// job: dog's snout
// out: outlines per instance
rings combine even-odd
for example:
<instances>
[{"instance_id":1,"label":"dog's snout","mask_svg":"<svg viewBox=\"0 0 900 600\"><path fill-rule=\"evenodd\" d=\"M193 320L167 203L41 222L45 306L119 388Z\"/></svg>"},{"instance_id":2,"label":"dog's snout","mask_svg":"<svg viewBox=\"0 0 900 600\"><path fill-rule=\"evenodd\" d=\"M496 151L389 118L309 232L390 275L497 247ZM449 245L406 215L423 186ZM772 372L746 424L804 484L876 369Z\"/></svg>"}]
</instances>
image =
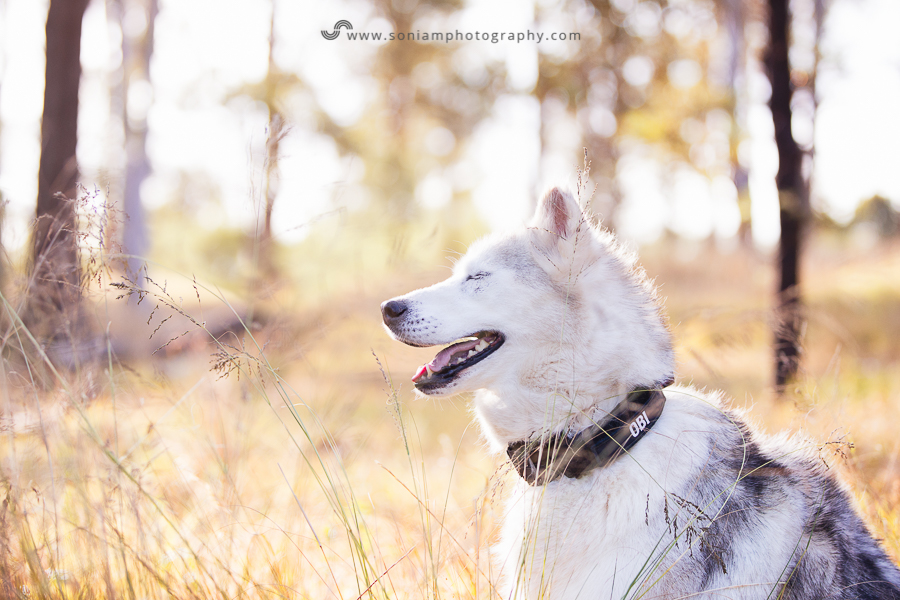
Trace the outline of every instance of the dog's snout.
<instances>
[{"instance_id":1,"label":"dog's snout","mask_svg":"<svg viewBox=\"0 0 900 600\"><path fill-rule=\"evenodd\" d=\"M390 325L395 321L401 317L407 312L408 308L407 304L401 301L390 300L383 303L381 307L384 322L386 325Z\"/></svg>"}]
</instances>

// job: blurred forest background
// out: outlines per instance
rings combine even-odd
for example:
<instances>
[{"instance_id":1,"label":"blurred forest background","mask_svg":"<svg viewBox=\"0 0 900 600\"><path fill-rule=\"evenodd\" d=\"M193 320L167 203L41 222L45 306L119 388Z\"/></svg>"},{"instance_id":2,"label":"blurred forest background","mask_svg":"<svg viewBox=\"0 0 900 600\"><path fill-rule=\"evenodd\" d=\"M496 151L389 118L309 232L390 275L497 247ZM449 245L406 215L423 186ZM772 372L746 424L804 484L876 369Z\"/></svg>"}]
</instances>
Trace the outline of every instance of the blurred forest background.
<instances>
[{"instance_id":1,"label":"blurred forest background","mask_svg":"<svg viewBox=\"0 0 900 600\"><path fill-rule=\"evenodd\" d=\"M900 415L900 59L900 5L894 0L381 0L318 3L296 0L0 0L0 195L2 202L0 421L0 588L4 597L124 597L493 598L489 543L508 475L504 462L486 456L463 399L415 403L407 378L433 353L392 343L380 328L379 302L445 277L453 256L482 234L523 225L541 193L554 184L574 186L578 170L589 163L593 212L642 256L642 263L661 287L677 344L680 381L727 391L770 431L804 429L827 462L846 477L866 519L894 557L900 557L900 444L890 426Z\"/></svg>"}]
</instances>

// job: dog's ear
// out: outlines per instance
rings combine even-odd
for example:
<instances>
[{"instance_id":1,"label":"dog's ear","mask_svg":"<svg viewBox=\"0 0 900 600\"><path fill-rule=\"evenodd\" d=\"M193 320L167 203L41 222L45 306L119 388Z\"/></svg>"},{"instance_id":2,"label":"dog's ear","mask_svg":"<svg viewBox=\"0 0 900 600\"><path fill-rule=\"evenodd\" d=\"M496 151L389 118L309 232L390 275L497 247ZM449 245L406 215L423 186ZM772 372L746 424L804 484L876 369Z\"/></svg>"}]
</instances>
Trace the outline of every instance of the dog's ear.
<instances>
[{"instance_id":1,"label":"dog's ear","mask_svg":"<svg viewBox=\"0 0 900 600\"><path fill-rule=\"evenodd\" d=\"M583 219L582 210L571 194L562 191L558 188L552 188L538 204L531 226L548 232L564 239L570 238L574 233Z\"/></svg>"},{"instance_id":2,"label":"dog's ear","mask_svg":"<svg viewBox=\"0 0 900 600\"><path fill-rule=\"evenodd\" d=\"M553 187L539 203L531 225L535 234L533 241L538 260L552 276L558 275L567 279L575 272L580 272L595 260L597 253L597 241L590 217L586 215L574 197L569 193Z\"/></svg>"}]
</instances>

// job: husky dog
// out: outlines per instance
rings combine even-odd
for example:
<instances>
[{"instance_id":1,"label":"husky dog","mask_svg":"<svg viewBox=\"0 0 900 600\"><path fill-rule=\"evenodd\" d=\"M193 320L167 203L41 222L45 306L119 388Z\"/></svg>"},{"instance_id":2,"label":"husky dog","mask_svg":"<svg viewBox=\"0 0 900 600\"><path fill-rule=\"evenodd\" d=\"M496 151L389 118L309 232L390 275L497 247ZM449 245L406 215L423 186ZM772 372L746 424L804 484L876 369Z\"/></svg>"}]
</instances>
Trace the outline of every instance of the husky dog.
<instances>
[{"instance_id":1,"label":"husky dog","mask_svg":"<svg viewBox=\"0 0 900 600\"><path fill-rule=\"evenodd\" d=\"M474 244L445 281L383 303L383 321L394 339L418 347L449 344L415 374L413 381L418 392L432 397L477 390L473 407L491 449L507 455L518 476L505 512L501 538L492 553L499 560L501 598L598 600L630 598L803 599L900 599L900 573L857 515L844 488L829 472L815 452L797 441L767 438L755 432L716 395L707 395L687 387L670 387L675 373L672 343L652 285L610 235L596 227L570 194L553 189L542 199L530 227L512 234L491 236Z\"/></svg>"}]
</instances>

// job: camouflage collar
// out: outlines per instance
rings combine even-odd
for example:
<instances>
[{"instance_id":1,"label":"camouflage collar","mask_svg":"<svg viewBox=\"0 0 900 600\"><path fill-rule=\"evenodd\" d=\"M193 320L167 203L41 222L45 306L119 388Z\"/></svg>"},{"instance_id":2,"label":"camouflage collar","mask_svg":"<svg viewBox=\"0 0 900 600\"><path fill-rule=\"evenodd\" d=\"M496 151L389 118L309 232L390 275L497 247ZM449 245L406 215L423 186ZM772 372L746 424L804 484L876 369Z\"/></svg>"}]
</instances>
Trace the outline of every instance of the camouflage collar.
<instances>
[{"instance_id":1,"label":"camouflage collar","mask_svg":"<svg viewBox=\"0 0 900 600\"><path fill-rule=\"evenodd\" d=\"M556 434L533 440L522 440L510 443L506 451L512 464L520 476L530 485L544 485L564 476L570 478L579 478L594 469L606 467L639 442L659 419L667 400L660 388L670 385L672 380L649 388L635 389L611 411L609 417L599 424L594 424L574 435Z\"/></svg>"}]
</instances>

